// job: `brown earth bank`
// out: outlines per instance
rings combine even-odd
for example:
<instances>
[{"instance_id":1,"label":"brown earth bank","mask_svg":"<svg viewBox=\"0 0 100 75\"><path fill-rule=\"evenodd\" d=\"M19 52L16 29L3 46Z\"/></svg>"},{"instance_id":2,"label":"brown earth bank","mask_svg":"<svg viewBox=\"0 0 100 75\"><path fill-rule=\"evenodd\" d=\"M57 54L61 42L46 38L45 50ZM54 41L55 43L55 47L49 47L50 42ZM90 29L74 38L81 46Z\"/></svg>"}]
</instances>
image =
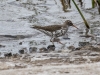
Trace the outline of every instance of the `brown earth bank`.
<instances>
[{"instance_id":1,"label":"brown earth bank","mask_svg":"<svg viewBox=\"0 0 100 75\"><path fill-rule=\"evenodd\" d=\"M60 74L66 75L64 74L71 75L89 75L93 74L91 75L96 75L100 74L100 52L97 50L93 50L89 49L89 46L85 46L83 50L83 48L79 50L72 51L66 52L66 50L62 50L61 52L57 52L53 51L48 53L39 53L23 54L19 55L16 57L10 56L12 57L6 57L0 58L0 74L3 75L34 75L32 74L37 75L52 75L50 74L58 75L62 75Z\"/></svg>"}]
</instances>

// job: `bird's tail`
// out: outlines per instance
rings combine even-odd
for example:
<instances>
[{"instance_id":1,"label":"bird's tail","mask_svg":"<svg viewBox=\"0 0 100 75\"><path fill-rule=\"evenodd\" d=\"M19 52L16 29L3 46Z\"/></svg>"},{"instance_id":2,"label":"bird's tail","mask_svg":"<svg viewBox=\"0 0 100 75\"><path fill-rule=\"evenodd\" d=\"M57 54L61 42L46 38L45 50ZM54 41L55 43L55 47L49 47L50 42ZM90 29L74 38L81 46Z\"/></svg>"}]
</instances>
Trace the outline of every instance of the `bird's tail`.
<instances>
[{"instance_id":1,"label":"bird's tail","mask_svg":"<svg viewBox=\"0 0 100 75\"><path fill-rule=\"evenodd\" d=\"M38 29L42 29L44 27L39 26L35 26L37 25L33 26L30 28Z\"/></svg>"}]
</instances>

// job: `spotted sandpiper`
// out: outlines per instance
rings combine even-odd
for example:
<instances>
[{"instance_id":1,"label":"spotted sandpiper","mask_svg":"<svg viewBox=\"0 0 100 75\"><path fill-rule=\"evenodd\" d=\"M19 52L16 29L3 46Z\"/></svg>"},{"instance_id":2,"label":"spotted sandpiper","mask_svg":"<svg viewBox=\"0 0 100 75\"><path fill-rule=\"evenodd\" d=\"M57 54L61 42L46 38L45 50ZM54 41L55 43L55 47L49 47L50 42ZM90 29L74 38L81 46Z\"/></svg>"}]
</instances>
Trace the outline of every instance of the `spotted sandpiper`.
<instances>
[{"instance_id":1,"label":"spotted sandpiper","mask_svg":"<svg viewBox=\"0 0 100 75\"><path fill-rule=\"evenodd\" d=\"M43 26L38 26L34 25L33 27L30 27L38 30L43 30L47 32L50 32L52 35L52 39L51 37L52 40L53 36L54 36L56 35L52 32L55 32L55 34L57 30L61 30L61 32L63 35L62 30L65 30L64 34L65 33L67 33L69 25L70 26L72 26L78 29L74 24L73 26L73 24L70 20L66 20L62 25L55 25ZM51 40L50 40L50 41L51 41Z\"/></svg>"}]
</instances>

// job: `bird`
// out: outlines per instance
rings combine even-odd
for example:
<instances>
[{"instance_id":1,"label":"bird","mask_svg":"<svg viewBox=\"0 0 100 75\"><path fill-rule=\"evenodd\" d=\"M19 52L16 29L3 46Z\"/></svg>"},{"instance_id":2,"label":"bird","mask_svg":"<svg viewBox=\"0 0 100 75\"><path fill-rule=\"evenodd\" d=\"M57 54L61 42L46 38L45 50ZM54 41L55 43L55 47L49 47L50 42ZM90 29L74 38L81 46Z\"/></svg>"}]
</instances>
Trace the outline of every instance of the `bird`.
<instances>
[{"instance_id":1,"label":"bird","mask_svg":"<svg viewBox=\"0 0 100 75\"><path fill-rule=\"evenodd\" d=\"M60 36L64 35L65 33L67 33L69 26L72 26L78 29L72 22L72 21L69 20L66 20L63 24L60 25L38 26L37 25L32 26L31 28L37 29L38 30L41 31L46 34L46 33L48 34L47 32L50 32L51 33L51 39L50 39L50 42L52 38L56 36L57 38L59 35L60 34ZM61 30L61 32L60 33L56 33L58 30ZM63 30L66 32L63 32ZM54 34L55 31L55 34ZM54 42L52 41L52 42ZM61 34L60 33L61 33ZM55 39L55 38L54 39Z\"/></svg>"},{"instance_id":2,"label":"bird","mask_svg":"<svg viewBox=\"0 0 100 75\"><path fill-rule=\"evenodd\" d=\"M34 26L30 28L39 29L40 29L51 32L52 34L53 37L53 32L57 32L56 31L61 29L64 30L68 30L68 27L71 26L76 27L78 29L74 24L73 26L73 23L69 20L67 20L63 23L65 24L59 25L55 25L43 26L38 26L34 25Z\"/></svg>"}]
</instances>

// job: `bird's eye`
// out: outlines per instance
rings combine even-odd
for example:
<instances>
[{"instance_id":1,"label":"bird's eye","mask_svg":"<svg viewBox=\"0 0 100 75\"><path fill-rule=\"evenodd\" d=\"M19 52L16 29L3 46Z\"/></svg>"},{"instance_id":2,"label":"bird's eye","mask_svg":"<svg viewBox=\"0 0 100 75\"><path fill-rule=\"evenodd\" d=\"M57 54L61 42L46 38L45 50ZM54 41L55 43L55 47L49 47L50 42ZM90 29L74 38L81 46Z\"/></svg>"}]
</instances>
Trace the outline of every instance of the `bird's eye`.
<instances>
[{"instance_id":1,"label":"bird's eye","mask_svg":"<svg viewBox=\"0 0 100 75\"><path fill-rule=\"evenodd\" d=\"M72 25L72 22L69 22L69 25Z\"/></svg>"},{"instance_id":2,"label":"bird's eye","mask_svg":"<svg viewBox=\"0 0 100 75\"><path fill-rule=\"evenodd\" d=\"M69 25L70 24L73 22L69 21Z\"/></svg>"}]
</instances>

